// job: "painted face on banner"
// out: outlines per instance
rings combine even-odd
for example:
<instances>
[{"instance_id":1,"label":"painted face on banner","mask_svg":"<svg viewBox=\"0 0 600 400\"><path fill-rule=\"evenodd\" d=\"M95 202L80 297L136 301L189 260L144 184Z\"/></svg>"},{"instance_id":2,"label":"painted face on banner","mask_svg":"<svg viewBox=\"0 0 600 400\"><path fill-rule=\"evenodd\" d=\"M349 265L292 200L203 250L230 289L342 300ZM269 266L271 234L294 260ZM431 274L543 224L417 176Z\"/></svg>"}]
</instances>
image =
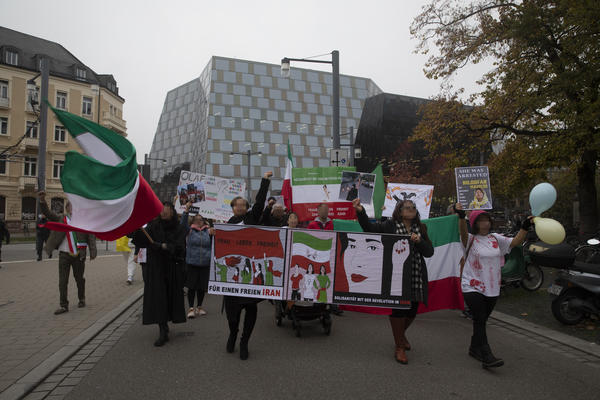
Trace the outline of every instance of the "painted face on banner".
<instances>
[{"instance_id":1,"label":"painted face on banner","mask_svg":"<svg viewBox=\"0 0 600 400\"><path fill-rule=\"evenodd\" d=\"M368 236L353 234L348 234L348 246L344 253L344 266L348 283L349 292L366 293L377 294L381 292L381 287L383 256L383 245L379 236Z\"/></svg>"}]
</instances>

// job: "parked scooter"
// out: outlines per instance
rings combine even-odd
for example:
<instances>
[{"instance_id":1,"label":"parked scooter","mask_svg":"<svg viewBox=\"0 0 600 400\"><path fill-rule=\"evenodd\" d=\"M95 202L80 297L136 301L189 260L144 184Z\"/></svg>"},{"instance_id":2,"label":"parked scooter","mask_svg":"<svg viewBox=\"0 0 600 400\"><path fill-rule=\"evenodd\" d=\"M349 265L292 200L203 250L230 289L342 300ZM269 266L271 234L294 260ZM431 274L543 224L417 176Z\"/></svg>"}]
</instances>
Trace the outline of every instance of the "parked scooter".
<instances>
[{"instance_id":1,"label":"parked scooter","mask_svg":"<svg viewBox=\"0 0 600 400\"><path fill-rule=\"evenodd\" d=\"M560 271L554 282L548 289L551 295L556 296L552 302L552 313L557 320L566 325L575 325L591 315L596 315L600 317L600 247L597 247L597 251L589 251L591 246L600 246L600 240L590 239L587 244L576 249L565 243L556 246L540 245L535 248L530 248L532 260L541 265L548 262L553 267L564 269ZM575 259L582 256L584 250L592 255L582 261Z\"/></svg>"},{"instance_id":2,"label":"parked scooter","mask_svg":"<svg viewBox=\"0 0 600 400\"><path fill-rule=\"evenodd\" d=\"M544 279L543 271L539 266L532 262L529 253L529 247L533 242L527 241L521 246L514 247L506 258L505 263L501 271L501 287L510 286L521 287L529 291L535 291L539 289L543 283Z\"/></svg>"}]
</instances>

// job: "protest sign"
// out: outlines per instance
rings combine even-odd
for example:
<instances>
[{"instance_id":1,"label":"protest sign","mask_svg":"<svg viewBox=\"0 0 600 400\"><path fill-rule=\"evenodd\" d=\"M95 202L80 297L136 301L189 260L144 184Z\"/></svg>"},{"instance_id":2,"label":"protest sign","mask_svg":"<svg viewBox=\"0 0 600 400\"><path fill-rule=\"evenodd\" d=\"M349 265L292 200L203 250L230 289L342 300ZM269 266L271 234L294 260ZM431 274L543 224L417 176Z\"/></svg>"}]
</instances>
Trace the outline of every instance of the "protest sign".
<instances>
[{"instance_id":1,"label":"protest sign","mask_svg":"<svg viewBox=\"0 0 600 400\"><path fill-rule=\"evenodd\" d=\"M227 221L233 214L230 204L231 200L237 196L245 196L246 192L246 181L240 180L216 177L188 171L181 171L177 194L176 209L178 213L182 213L185 209L185 205L188 201L192 201L194 205L189 209L191 214L200 214L205 218Z\"/></svg>"},{"instance_id":2,"label":"protest sign","mask_svg":"<svg viewBox=\"0 0 600 400\"><path fill-rule=\"evenodd\" d=\"M455 168L457 194L458 202L462 204L463 208L468 210L479 209L492 209L492 198L489 177L488 166L477 166L475 167L463 167Z\"/></svg>"},{"instance_id":3,"label":"protest sign","mask_svg":"<svg viewBox=\"0 0 600 400\"><path fill-rule=\"evenodd\" d=\"M382 215L386 217L391 217L398 201L405 200L410 200L414 202L420 215L421 220L429 218L434 186L430 185L401 184L399 183L388 183L386 191L386 195L384 205L385 209L383 211Z\"/></svg>"},{"instance_id":4,"label":"protest sign","mask_svg":"<svg viewBox=\"0 0 600 400\"><path fill-rule=\"evenodd\" d=\"M354 171L355 167L324 167L320 168L292 168L292 187L293 211L297 213L300 221L309 221L316 218L318 205L326 202L329 206L329 217L333 219L355 219L355 213L351 203L352 202L339 200L339 196L342 180L342 175L344 171Z\"/></svg>"},{"instance_id":5,"label":"protest sign","mask_svg":"<svg viewBox=\"0 0 600 400\"><path fill-rule=\"evenodd\" d=\"M290 234L290 251L288 255L289 259L287 263L287 286L286 299L290 300L307 301L326 303L332 303L335 259L335 233L330 231L304 230L306 231L293 230Z\"/></svg>"},{"instance_id":6,"label":"protest sign","mask_svg":"<svg viewBox=\"0 0 600 400\"><path fill-rule=\"evenodd\" d=\"M283 229L253 226L215 224L215 231L208 292L214 294L248 297L280 300L284 299L284 266L286 250L287 230Z\"/></svg>"}]
</instances>

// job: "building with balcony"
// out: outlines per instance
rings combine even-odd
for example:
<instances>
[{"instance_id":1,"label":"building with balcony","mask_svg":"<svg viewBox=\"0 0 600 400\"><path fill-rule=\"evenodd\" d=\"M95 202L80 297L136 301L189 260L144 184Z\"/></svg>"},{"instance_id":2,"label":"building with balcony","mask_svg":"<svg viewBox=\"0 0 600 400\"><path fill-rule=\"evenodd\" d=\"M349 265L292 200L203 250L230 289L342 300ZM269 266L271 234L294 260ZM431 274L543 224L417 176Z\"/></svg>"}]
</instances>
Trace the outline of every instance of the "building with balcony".
<instances>
[{"instance_id":1,"label":"building with balcony","mask_svg":"<svg viewBox=\"0 0 600 400\"><path fill-rule=\"evenodd\" d=\"M22 229L24 223L35 222L39 139L40 135L38 117L39 89L41 78L36 78L37 90L27 91L27 81L38 75L41 58L47 58L50 74L48 93L48 100L52 106L82 116L126 136L126 123L123 116L124 99L120 96L116 81L112 75L96 73L61 45L57 43L5 28L0 26L0 217L7 221L9 228L13 231ZM65 153L70 150L82 151L69 134L50 111L47 120L46 188L47 196L54 210L63 212L65 199L59 178L64 162Z\"/></svg>"},{"instance_id":2,"label":"building with balcony","mask_svg":"<svg viewBox=\"0 0 600 400\"><path fill-rule=\"evenodd\" d=\"M260 178L265 171L273 170L272 192L277 193L281 188L287 153L287 142L291 145L293 159L296 167L321 167L331 165L328 151L332 146L332 73L292 67L290 78L282 78L279 65L213 56L199 77L168 92L166 97L149 156L155 160L149 160L151 184L161 199L170 199L176 193L173 172L188 164L192 171L223 177L247 178L247 162L251 164L251 188L254 193L259 188ZM340 75L340 133L344 134L351 128L357 131L365 99L382 92L371 79L345 75ZM231 153L249 151L263 153L252 157ZM342 143L348 143L350 136L341 136Z\"/></svg>"}]
</instances>

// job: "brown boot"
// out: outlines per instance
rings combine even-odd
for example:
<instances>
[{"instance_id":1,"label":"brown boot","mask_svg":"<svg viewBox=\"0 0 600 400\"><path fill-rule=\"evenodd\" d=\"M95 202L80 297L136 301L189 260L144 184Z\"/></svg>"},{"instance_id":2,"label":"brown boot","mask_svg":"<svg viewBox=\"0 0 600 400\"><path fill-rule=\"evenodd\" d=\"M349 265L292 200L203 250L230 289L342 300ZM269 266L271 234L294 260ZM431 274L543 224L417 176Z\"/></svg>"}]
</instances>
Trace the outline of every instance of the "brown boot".
<instances>
[{"instance_id":1,"label":"brown boot","mask_svg":"<svg viewBox=\"0 0 600 400\"><path fill-rule=\"evenodd\" d=\"M404 335L406 323L407 318L390 317L389 319L391 325L396 347L395 350L395 360L403 364L407 364L408 362L405 351Z\"/></svg>"},{"instance_id":2,"label":"brown boot","mask_svg":"<svg viewBox=\"0 0 600 400\"><path fill-rule=\"evenodd\" d=\"M411 346L405 335L406 331L410 325L411 325L415 318L414 317L413 317L406 318L406 319L404 327L404 333L402 337L404 345L405 350L407 351L411 350Z\"/></svg>"}]
</instances>

